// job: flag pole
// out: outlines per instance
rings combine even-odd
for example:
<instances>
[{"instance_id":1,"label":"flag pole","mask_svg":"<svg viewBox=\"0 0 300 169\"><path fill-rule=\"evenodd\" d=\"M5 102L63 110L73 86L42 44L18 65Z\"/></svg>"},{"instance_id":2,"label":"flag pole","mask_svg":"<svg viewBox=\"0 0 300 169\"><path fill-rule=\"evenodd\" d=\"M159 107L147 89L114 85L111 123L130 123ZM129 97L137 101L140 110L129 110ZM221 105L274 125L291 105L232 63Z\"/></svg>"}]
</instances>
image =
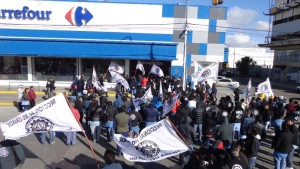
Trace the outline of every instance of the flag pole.
<instances>
[{"instance_id":1,"label":"flag pole","mask_svg":"<svg viewBox=\"0 0 300 169\"><path fill-rule=\"evenodd\" d=\"M100 164L96 157L94 150L90 143L89 139L88 139L84 129L83 128L81 124L74 115L72 111L72 113L73 115L80 127L85 137L92 152L94 158L96 162L97 168L98 169L100 169ZM66 94L67 93L63 92L65 99L67 102L70 108L72 107L69 101L66 96Z\"/></svg>"},{"instance_id":2,"label":"flag pole","mask_svg":"<svg viewBox=\"0 0 300 169\"><path fill-rule=\"evenodd\" d=\"M167 117L168 120L179 136L187 146L189 149L189 145L190 146L186 140L178 130L177 128L169 118ZM195 154L197 159L200 160L200 159L197 154Z\"/></svg>"}]
</instances>

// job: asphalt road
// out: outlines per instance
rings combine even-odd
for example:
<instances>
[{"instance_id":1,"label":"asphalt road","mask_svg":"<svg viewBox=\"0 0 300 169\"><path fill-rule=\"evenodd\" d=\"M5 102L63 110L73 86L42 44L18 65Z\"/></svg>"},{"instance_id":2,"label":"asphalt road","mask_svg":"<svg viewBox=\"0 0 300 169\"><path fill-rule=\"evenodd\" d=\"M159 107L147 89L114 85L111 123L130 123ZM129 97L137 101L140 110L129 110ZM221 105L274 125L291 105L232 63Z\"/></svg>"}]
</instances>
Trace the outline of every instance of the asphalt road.
<instances>
[{"instance_id":1,"label":"asphalt road","mask_svg":"<svg viewBox=\"0 0 300 169\"><path fill-rule=\"evenodd\" d=\"M91 169L96 168L94 159L90 149L88 148L88 144L82 133L77 133L77 143L73 146L67 146L65 143L66 137L59 138L55 138L56 143L52 145L48 144L42 145L39 141L39 136L33 134L19 140L22 144L25 150L26 156L27 158L25 163L22 167L22 169L35 169L50 168L54 169L57 167L64 169L75 169L79 168L84 169ZM124 169L164 169L178 169L183 168L178 165L179 157L175 156L158 162L146 163L134 163L127 161L121 157L117 157L117 161L122 163ZM272 156L273 150L270 149L270 144L273 138L269 136L267 140L263 144L259 153L256 168L262 169L273 168L273 160ZM106 138L103 130L101 142L99 143L90 142L95 150L96 159L103 163L103 155L107 147L116 150L116 146L114 142L109 143L104 139ZM14 106L6 107L1 106L0 109L1 114L0 121L3 122L13 117L18 115L17 109ZM286 90L287 89L273 89L274 95L282 95L287 98L293 97L297 98L300 95ZM8 94L6 95L0 94L0 101L14 101L17 95ZM231 90L225 87L218 87L218 98L227 94L231 93L233 94ZM42 102L42 95L38 95L38 102ZM295 158L295 162L299 162L300 158ZM3 140L2 134L0 132L0 139ZM109 97L110 101L114 99L114 97Z\"/></svg>"}]
</instances>

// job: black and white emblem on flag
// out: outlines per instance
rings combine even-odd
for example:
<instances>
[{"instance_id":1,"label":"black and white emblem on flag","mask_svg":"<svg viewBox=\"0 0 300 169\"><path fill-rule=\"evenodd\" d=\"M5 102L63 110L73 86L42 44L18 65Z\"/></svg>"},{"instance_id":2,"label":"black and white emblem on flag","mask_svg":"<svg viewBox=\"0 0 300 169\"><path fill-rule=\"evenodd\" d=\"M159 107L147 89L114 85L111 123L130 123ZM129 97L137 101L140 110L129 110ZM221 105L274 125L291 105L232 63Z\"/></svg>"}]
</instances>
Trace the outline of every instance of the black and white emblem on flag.
<instances>
[{"instance_id":1,"label":"black and white emblem on flag","mask_svg":"<svg viewBox=\"0 0 300 169\"><path fill-rule=\"evenodd\" d=\"M160 70L157 66L156 71L156 73L159 74Z\"/></svg>"},{"instance_id":2,"label":"black and white emblem on flag","mask_svg":"<svg viewBox=\"0 0 300 169\"><path fill-rule=\"evenodd\" d=\"M7 148L3 147L1 148L0 149L0 157L7 157L9 154L9 150L8 152Z\"/></svg>"},{"instance_id":3,"label":"black and white emblem on flag","mask_svg":"<svg viewBox=\"0 0 300 169\"><path fill-rule=\"evenodd\" d=\"M27 131L27 133L40 132L47 131L51 131L54 125L53 122L52 123L49 119L42 117L38 116L34 116L30 118L27 122L25 126L25 128Z\"/></svg>"},{"instance_id":4,"label":"black and white emblem on flag","mask_svg":"<svg viewBox=\"0 0 300 169\"><path fill-rule=\"evenodd\" d=\"M211 73L210 69L206 69L206 71L205 69L201 75L201 77L206 78L204 77L209 77Z\"/></svg>"},{"instance_id":5,"label":"black and white emblem on flag","mask_svg":"<svg viewBox=\"0 0 300 169\"><path fill-rule=\"evenodd\" d=\"M146 141L143 141L136 146L135 145L136 150L137 150L143 154L141 155L143 155L147 158L152 158L158 155L160 151L160 149L156 143L152 141L148 140L144 140Z\"/></svg>"},{"instance_id":6,"label":"black and white emblem on flag","mask_svg":"<svg viewBox=\"0 0 300 169\"><path fill-rule=\"evenodd\" d=\"M268 89L268 84L264 84L263 88L264 86L264 91L267 91Z\"/></svg>"}]
</instances>

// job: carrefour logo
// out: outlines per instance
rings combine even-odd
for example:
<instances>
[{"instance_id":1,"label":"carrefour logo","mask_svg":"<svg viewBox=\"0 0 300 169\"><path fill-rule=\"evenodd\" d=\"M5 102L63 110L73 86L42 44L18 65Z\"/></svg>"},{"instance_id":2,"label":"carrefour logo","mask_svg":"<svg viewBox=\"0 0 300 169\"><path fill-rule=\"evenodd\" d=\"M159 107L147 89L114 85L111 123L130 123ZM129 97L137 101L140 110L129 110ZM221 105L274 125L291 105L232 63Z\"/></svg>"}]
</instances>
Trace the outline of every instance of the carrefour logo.
<instances>
[{"instance_id":1,"label":"carrefour logo","mask_svg":"<svg viewBox=\"0 0 300 169\"><path fill-rule=\"evenodd\" d=\"M66 15L67 16L65 16L68 21L73 25L78 26L82 26L87 24L93 17L93 15L85 8L83 8L80 6L75 9L74 8L74 7L69 10Z\"/></svg>"},{"instance_id":2,"label":"carrefour logo","mask_svg":"<svg viewBox=\"0 0 300 169\"><path fill-rule=\"evenodd\" d=\"M23 8L21 9L0 9L0 18L2 19L6 19L27 20L25 19L31 20L46 21L50 20L50 16L52 13L52 11L47 11L41 10L31 9L27 6L23 6Z\"/></svg>"}]
</instances>

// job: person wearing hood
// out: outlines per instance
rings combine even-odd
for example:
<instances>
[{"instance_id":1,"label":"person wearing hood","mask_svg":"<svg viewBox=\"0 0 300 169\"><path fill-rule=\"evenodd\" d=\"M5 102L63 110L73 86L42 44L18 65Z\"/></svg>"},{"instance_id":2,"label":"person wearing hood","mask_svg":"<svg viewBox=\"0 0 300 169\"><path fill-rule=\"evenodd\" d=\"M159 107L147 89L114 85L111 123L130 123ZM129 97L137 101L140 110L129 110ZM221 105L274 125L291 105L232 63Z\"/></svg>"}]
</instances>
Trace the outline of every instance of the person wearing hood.
<instances>
[{"instance_id":1,"label":"person wearing hood","mask_svg":"<svg viewBox=\"0 0 300 169\"><path fill-rule=\"evenodd\" d=\"M226 150L230 149L232 141L233 141L233 136L232 138L233 133L233 129L232 125L228 123L228 119L227 117L228 113L227 112L223 112L222 114L223 122L218 128L216 132L216 137L214 137L218 140L221 140L224 144L224 146Z\"/></svg>"},{"instance_id":2,"label":"person wearing hood","mask_svg":"<svg viewBox=\"0 0 300 169\"><path fill-rule=\"evenodd\" d=\"M190 151L182 153L179 157L180 161L180 164L183 166L187 164L189 160L191 151L193 151L194 143L194 142L196 139L196 134L194 130L193 129L193 124L192 119L188 116L182 120L178 126L178 129L180 133L181 133L183 137L186 141L189 146L190 150Z\"/></svg>"},{"instance_id":3,"label":"person wearing hood","mask_svg":"<svg viewBox=\"0 0 300 169\"><path fill-rule=\"evenodd\" d=\"M182 122L186 120L186 118L190 116L191 115L191 111L189 107L188 106L189 101L188 100L187 98L182 98L181 104L179 109L178 110L176 114L175 125L177 124L178 125L182 123Z\"/></svg>"},{"instance_id":4,"label":"person wearing hood","mask_svg":"<svg viewBox=\"0 0 300 169\"><path fill-rule=\"evenodd\" d=\"M159 119L160 115L157 109L154 108L154 105L151 101L148 107L143 109L143 111L145 119L145 127L146 127L155 123L157 123L155 122Z\"/></svg>"}]
</instances>

